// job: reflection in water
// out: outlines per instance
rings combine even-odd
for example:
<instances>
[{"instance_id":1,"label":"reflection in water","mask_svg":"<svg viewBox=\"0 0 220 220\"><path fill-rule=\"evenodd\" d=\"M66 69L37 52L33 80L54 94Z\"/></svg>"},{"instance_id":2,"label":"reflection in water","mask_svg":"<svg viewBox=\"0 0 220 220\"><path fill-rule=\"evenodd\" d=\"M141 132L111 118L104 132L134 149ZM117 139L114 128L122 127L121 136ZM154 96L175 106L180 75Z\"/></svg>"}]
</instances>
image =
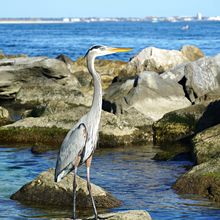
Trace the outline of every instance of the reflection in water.
<instances>
[{"instance_id":1,"label":"reflection in water","mask_svg":"<svg viewBox=\"0 0 220 220\"><path fill-rule=\"evenodd\" d=\"M91 171L92 182L101 186L112 193L119 199L123 201L123 205L113 210L114 211L133 209L144 209L150 212L154 219L220 219L220 210L208 201L200 197L182 196L177 195L171 188L177 177L185 172L184 166L191 163L184 161L155 162L151 159L159 149L151 146L144 146L146 147L110 149L97 150L93 161L93 165ZM60 210L45 208L41 208L26 206L9 199L10 195L16 191L23 185L34 178L41 172L55 166L56 156L57 152L50 152L39 155L35 155L31 153L30 149L0 148L0 218L7 219L40 219L44 218L48 219L62 217L69 217L71 214L71 210ZM79 169L79 175L85 178L86 172L84 166ZM92 210L77 214L84 215L92 214ZM107 210L101 210L102 213Z\"/></svg>"}]
</instances>

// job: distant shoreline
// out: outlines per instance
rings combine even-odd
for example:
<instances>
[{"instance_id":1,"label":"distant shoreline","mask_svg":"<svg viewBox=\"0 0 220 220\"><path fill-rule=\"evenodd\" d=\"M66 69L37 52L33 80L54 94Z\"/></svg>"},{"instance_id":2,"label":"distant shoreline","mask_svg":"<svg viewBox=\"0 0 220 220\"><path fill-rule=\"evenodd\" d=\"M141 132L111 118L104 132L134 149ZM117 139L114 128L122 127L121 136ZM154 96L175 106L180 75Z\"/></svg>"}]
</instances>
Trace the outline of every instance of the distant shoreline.
<instances>
[{"instance_id":1,"label":"distant shoreline","mask_svg":"<svg viewBox=\"0 0 220 220\"><path fill-rule=\"evenodd\" d=\"M199 22L208 21L220 21L220 16L210 17L202 17L199 13L198 16L189 16L183 17L179 16L167 17L162 17L150 16L142 18L128 17L129 18L117 17L110 17L112 18L105 17L101 18L97 17L73 18L75 17L57 18L0 18L0 24L57 24L78 23L82 23L103 22L150 22L154 23L161 22L192 22L201 21Z\"/></svg>"}]
</instances>

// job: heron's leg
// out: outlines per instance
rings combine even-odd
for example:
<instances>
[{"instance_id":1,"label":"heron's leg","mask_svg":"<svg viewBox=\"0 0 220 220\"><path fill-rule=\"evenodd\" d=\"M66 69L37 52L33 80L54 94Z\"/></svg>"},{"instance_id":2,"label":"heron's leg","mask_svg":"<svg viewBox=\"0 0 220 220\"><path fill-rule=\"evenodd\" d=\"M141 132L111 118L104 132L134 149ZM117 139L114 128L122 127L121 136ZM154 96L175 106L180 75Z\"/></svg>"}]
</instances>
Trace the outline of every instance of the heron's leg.
<instances>
[{"instance_id":1,"label":"heron's leg","mask_svg":"<svg viewBox=\"0 0 220 220\"><path fill-rule=\"evenodd\" d=\"M92 195L91 189L90 176L90 168L92 160L92 156L91 156L87 159L86 163L87 171L87 186L89 193L89 194L91 198L93 209L95 217L95 219L98 219L97 209L96 208L94 199Z\"/></svg>"},{"instance_id":2,"label":"heron's leg","mask_svg":"<svg viewBox=\"0 0 220 220\"><path fill-rule=\"evenodd\" d=\"M73 185L73 219L75 220L76 218L76 191L77 185L76 180L77 170L77 166L75 166L74 170Z\"/></svg>"}]
</instances>

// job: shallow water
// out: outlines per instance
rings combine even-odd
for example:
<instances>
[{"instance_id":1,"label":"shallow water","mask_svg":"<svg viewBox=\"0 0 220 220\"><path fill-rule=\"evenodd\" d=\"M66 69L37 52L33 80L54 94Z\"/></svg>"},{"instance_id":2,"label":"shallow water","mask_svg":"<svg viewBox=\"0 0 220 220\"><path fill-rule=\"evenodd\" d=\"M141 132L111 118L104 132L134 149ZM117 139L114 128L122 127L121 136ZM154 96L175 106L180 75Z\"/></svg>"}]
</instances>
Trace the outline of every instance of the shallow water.
<instances>
[{"instance_id":1,"label":"shallow water","mask_svg":"<svg viewBox=\"0 0 220 220\"><path fill-rule=\"evenodd\" d=\"M171 189L171 185L175 182L176 178L186 171L184 166L191 164L187 161L182 161L156 162L151 159L158 150L156 147L148 146L140 147L113 149L98 149L95 155L91 172L92 182L105 188L123 202L122 206L108 211L114 211L134 209L144 209L150 212L153 219L161 219L165 220L177 219L214 220L220 219L220 209L210 202L200 197L184 196L179 196ZM0 148L0 218L5 219L50 219L53 217L67 217L71 216L71 210L57 210L28 207L17 202L9 199L10 195L26 183L34 178L41 172L55 166L56 156L57 152L50 152L38 155L32 154L29 148ZM85 167L81 167L78 172L81 177L85 176ZM80 215L90 215L91 211L84 213L77 213Z\"/></svg>"}]
</instances>

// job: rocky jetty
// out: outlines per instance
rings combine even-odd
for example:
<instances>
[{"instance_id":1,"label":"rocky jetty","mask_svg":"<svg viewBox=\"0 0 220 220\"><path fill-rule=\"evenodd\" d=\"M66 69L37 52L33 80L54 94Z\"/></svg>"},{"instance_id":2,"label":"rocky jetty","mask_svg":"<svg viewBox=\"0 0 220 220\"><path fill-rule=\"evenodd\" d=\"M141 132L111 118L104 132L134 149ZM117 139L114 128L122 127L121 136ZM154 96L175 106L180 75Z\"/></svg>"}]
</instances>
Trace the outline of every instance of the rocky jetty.
<instances>
[{"instance_id":1,"label":"rocky jetty","mask_svg":"<svg viewBox=\"0 0 220 220\"><path fill-rule=\"evenodd\" d=\"M220 105L220 54L213 57L205 57L201 50L194 46L187 45L179 50L166 50L152 47L146 48L133 57L129 62L97 60L95 64L97 71L101 75L104 92L103 101L103 108L100 131L99 146L104 147L135 146L152 142L159 145L165 145L170 142L169 147L154 158L159 160L168 159L177 159L181 155L190 154L195 160L195 164L200 164L182 178L197 183L195 177L206 166L211 169L212 161L216 161L215 174L211 181L218 186L217 180L218 172L218 158L220 154L219 127L220 121L219 117ZM90 108L93 95L92 79L88 72L84 57L74 61L62 54L55 59L44 57L6 56L0 53L0 143L10 143L34 146L31 151L40 153L50 149L57 149L68 131ZM33 182L22 188L22 193L16 193L13 197L27 193L27 198L36 198L26 189L37 185L37 181ZM183 187L188 187L187 183L183 181L179 192L189 192ZM191 143L188 148L182 147L177 143L181 141ZM71 198L67 189L66 198ZM55 185L56 190L60 189L60 185ZM215 186L207 185L206 190ZM53 198L48 196L48 201L53 201ZM176 183L181 183L182 176ZM199 193L196 189L191 193ZM39 182L43 181L39 176ZM217 196L213 200L218 201ZM218 187L215 193L217 195Z\"/></svg>"},{"instance_id":2,"label":"rocky jetty","mask_svg":"<svg viewBox=\"0 0 220 220\"><path fill-rule=\"evenodd\" d=\"M53 206L62 208L63 207L72 207L73 186L72 188L73 180L73 174L67 175L63 180L58 183L54 183L54 169L49 169L49 170L41 173L37 178L30 182L24 185L24 186L11 196L11 199L20 201L21 202L45 207L46 206ZM119 206L122 203L112 195L106 191L102 188L93 184L92 183L92 188L94 199L96 203L97 207L104 208L111 208ZM87 184L85 180L77 176L77 204L78 208L87 208L92 206L87 188Z\"/></svg>"}]
</instances>

